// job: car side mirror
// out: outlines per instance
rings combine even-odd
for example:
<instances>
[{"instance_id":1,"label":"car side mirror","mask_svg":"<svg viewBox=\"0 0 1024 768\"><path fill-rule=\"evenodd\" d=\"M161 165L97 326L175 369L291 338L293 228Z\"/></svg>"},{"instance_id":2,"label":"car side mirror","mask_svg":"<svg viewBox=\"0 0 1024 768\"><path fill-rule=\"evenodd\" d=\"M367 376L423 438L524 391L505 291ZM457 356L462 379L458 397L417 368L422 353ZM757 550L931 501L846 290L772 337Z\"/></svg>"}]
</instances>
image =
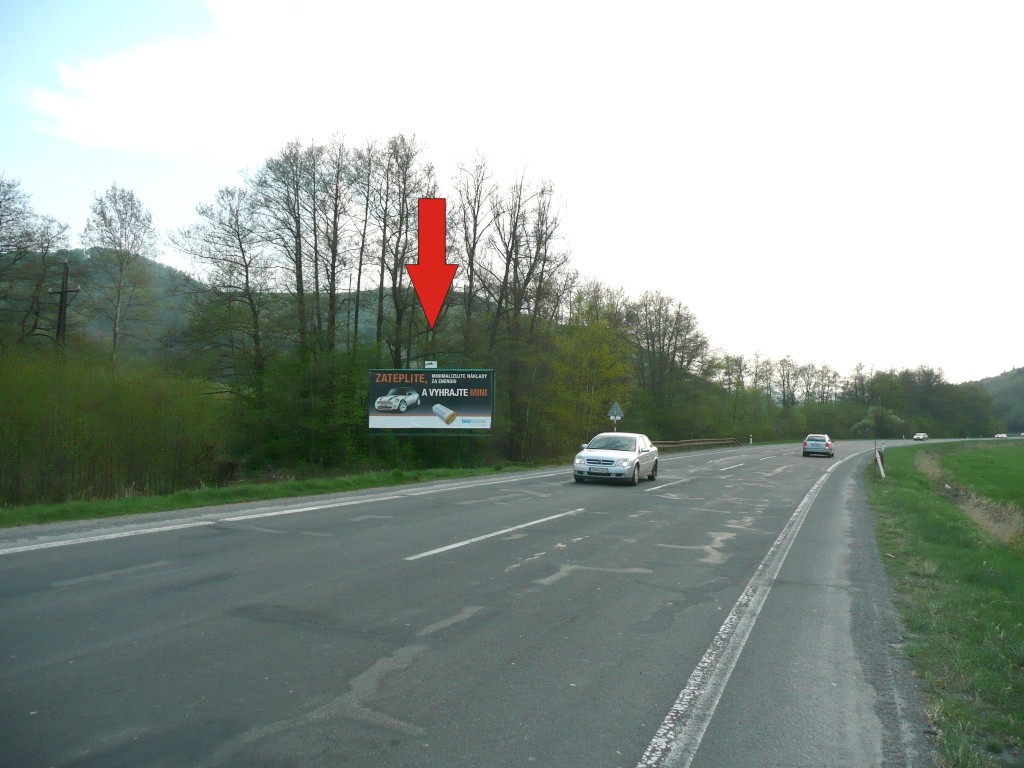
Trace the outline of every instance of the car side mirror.
<instances>
[{"instance_id":1,"label":"car side mirror","mask_svg":"<svg viewBox=\"0 0 1024 768\"><path fill-rule=\"evenodd\" d=\"M580 445L581 449L581 450L585 450L589 444L585 443Z\"/></svg>"}]
</instances>

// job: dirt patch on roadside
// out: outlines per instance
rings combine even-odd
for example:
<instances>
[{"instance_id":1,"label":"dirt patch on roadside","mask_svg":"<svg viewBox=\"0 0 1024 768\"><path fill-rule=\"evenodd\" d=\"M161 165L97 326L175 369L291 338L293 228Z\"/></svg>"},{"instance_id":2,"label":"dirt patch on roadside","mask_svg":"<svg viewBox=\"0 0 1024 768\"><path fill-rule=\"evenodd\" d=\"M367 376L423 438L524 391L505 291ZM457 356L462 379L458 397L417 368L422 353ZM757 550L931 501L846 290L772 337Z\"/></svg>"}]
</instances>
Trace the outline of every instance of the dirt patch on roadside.
<instances>
[{"instance_id":1,"label":"dirt patch on roadside","mask_svg":"<svg viewBox=\"0 0 1024 768\"><path fill-rule=\"evenodd\" d=\"M935 484L940 494L954 502L966 515L996 539L1024 552L1024 511L1010 503L993 501L953 482L942 470L938 456L925 451L917 451L915 457L915 468Z\"/></svg>"}]
</instances>

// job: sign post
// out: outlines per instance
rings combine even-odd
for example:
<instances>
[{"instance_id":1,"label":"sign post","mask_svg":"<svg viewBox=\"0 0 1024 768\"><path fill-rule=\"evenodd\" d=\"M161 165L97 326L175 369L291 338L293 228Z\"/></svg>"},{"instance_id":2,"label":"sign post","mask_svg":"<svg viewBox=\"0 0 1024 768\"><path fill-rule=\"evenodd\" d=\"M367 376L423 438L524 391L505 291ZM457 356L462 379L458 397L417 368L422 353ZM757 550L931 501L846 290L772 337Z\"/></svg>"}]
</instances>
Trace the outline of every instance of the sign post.
<instances>
[{"instance_id":1,"label":"sign post","mask_svg":"<svg viewBox=\"0 0 1024 768\"><path fill-rule=\"evenodd\" d=\"M617 402L614 402L608 414L608 418L613 422L613 431L617 431L617 423L623 418L624 414L620 406Z\"/></svg>"}]
</instances>

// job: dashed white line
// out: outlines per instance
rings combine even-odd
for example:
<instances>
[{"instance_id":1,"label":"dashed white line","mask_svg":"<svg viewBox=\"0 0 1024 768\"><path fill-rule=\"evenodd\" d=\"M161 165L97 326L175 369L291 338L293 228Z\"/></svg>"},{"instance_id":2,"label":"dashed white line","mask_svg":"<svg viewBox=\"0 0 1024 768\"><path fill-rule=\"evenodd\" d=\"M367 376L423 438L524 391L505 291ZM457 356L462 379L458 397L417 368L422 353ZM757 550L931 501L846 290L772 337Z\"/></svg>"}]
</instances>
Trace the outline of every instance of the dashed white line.
<instances>
[{"instance_id":1,"label":"dashed white line","mask_svg":"<svg viewBox=\"0 0 1024 768\"><path fill-rule=\"evenodd\" d=\"M552 520L582 512L584 508L579 508L572 510L489 533L432 550L403 558L407 561L412 561L428 557L511 532Z\"/></svg>"}]
</instances>

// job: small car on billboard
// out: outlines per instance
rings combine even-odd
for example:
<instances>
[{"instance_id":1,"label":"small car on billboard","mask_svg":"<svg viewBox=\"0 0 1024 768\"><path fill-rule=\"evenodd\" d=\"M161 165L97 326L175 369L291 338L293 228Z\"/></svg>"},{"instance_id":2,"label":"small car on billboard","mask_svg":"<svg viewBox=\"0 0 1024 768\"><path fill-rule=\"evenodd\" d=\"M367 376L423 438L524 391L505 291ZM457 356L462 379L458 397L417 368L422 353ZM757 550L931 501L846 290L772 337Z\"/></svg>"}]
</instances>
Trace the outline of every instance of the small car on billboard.
<instances>
[{"instance_id":1,"label":"small car on billboard","mask_svg":"<svg viewBox=\"0 0 1024 768\"><path fill-rule=\"evenodd\" d=\"M581 445L581 451L575 456L573 471L575 482L581 483L588 479L621 480L637 486L641 475L653 481L657 478L659 451L645 434L612 432L598 434L588 443Z\"/></svg>"},{"instance_id":2,"label":"small car on billboard","mask_svg":"<svg viewBox=\"0 0 1024 768\"><path fill-rule=\"evenodd\" d=\"M389 390L387 394L380 396L375 402L375 408L379 411L397 411L404 413L408 408L416 406L419 402L419 394L415 389L407 387L397 387Z\"/></svg>"}]
</instances>

